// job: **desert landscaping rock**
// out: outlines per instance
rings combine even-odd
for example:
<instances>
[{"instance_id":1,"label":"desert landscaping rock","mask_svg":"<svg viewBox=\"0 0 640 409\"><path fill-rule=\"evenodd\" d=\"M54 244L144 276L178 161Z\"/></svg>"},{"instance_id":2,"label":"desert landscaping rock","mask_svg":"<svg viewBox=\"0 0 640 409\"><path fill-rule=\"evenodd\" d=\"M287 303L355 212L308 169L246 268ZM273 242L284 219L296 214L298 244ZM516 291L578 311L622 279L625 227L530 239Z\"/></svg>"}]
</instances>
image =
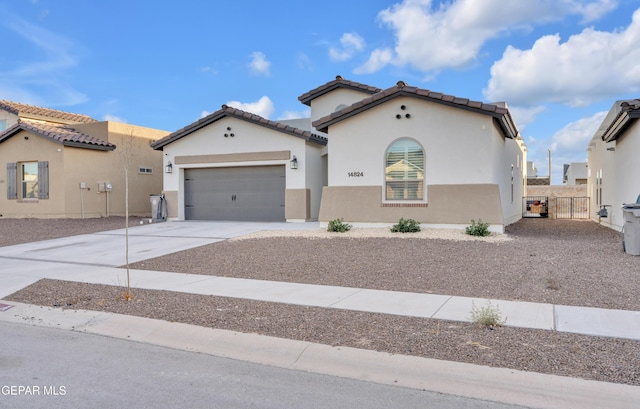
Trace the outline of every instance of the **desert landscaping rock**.
<instances>
[{"instance_id":1,"label":"desert landscaping rock","mask_svg":"<svg viewBox=\"0 0 640 409\"><path fill-rule=\"evenodd\" d=\"M416 234L391 234L385 229L354 229L348 233L308 232L263 232L132 264L131 268L389 290L419 292L619 309L640 310L639 289L640 258L623 254L621 247L621 234L588 221L539 220L527 219L510 226L506 235L480 239L449 231L427 231ZM57 280L42 280L10 296L11 300L41 305L113 312L314 342L532 371L636 385L640 385L640 342L539 330L504 327L489 329L463 323L292 305L162 291L135 289L133 301L123 301L121 287L66 282ZM4 246L25 239L13 224L0 219ZM78 224L68 228L65 221L51 220L39 226L60 233L80 234ZM120 228L105 224L105 229Z\"/></svg>"}]
</instances>

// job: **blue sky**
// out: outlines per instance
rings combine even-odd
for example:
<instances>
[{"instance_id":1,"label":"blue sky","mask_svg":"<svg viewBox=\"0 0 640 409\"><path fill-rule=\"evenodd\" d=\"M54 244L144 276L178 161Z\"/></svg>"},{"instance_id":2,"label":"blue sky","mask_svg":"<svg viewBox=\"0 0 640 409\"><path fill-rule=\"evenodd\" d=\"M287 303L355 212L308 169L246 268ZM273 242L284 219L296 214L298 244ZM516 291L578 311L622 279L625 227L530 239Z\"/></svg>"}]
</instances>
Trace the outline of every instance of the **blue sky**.
<instances>
[{"instance_id":1,"label":"blue sky","mask_svg":"<svg viewBox=\"0 0 640 409\"><path fill-rule=\"evenodd\" d=\"M534 161L541 176L547 175L547 151L552 150L553 184L560 184L563 163L586 161L586 145L616 99L640 98L640 0L426 0L308 1L280 0L276 2L241 0L229 2L184 0L179 2L55 0L0 0L0 37L4 48L0 60L0 98L89 115L100 120L111 120L174 131L227 104L276 120L309 116L309 111L296 97L341 75L350 80L387 89L401 79L410 85L485 102L506 101L527 144L529 160Z\"/></svg>"}]
</instances>

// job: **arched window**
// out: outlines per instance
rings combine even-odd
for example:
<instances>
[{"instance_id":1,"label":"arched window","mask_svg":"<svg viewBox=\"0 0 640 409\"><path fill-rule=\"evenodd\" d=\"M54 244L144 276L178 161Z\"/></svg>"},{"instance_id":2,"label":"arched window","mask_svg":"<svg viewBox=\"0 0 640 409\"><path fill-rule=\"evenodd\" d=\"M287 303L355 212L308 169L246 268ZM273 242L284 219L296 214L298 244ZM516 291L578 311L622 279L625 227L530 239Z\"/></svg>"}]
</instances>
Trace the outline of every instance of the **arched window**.
<instances>
[{"instance_id":1,"label":"arched window","mask_svg":"<svg viewBox=\"0 0 640 409\"><path fill-rule=\"evenodd\" d=\"M424 152L420 144L411 139L400 139L392 144L387 150L385 160L385 200L422 200L424 197Z\"/></svg>"}]
</instances>

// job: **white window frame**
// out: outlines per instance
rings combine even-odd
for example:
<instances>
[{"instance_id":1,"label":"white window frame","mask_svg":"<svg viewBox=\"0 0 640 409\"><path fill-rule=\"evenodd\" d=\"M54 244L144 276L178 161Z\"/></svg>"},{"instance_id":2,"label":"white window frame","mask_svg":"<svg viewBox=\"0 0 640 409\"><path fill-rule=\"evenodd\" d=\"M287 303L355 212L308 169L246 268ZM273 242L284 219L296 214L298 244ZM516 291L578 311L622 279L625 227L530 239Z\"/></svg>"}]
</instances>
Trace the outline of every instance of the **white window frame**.
<instances>
[{"instance_id":1,"label":"white window frame","mask_svg":"<svg viewBox=\"0 0 640 409\"><path fill-rule=\"evenodd\" d=\"M384 156L384 168L383 201L387 203L426 203L426 196L424 172L425 166L425 152L423 146L416 140L412 138L404 137L395 140L387 146ZM404 169L405 174L403 179L389 179L390 167L395 165L389 163L389 156L392 149L396 146L409 143L419 148L420 154L422 160L421 167L416 165L413 160L409 157L409 152L406 148L402 160L406 161ZM397 191L401 189L403 193L401 198L390 196L390 189ZM411 167L415 168L416 178L409 177ZM416 184L415 189L410 188L410 184ZM394 188L394 185L401 188ZM421 174L421 178L417 176ZM410 193L415 192L415 195Z\"/></svg>"}]
</instances>

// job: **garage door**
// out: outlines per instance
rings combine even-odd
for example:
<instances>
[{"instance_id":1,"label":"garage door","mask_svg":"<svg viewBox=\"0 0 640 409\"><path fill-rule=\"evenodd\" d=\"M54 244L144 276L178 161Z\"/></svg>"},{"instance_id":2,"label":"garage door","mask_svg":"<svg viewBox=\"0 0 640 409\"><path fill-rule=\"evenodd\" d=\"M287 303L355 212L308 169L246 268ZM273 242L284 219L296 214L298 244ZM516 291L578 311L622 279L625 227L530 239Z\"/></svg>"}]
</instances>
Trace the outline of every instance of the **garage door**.
<instances>
[{"instance_id":1,"label":"garage door","mask_svg":"<svg viewBox=\"0 0 640 409\"><path fill-rule=\"evenodd\" d=\"M285 221L285 166L260 166L258 167L239 167L219 168L185 169L185 219L190 220L262 221Z\"/></svg>"}]
</instances>

